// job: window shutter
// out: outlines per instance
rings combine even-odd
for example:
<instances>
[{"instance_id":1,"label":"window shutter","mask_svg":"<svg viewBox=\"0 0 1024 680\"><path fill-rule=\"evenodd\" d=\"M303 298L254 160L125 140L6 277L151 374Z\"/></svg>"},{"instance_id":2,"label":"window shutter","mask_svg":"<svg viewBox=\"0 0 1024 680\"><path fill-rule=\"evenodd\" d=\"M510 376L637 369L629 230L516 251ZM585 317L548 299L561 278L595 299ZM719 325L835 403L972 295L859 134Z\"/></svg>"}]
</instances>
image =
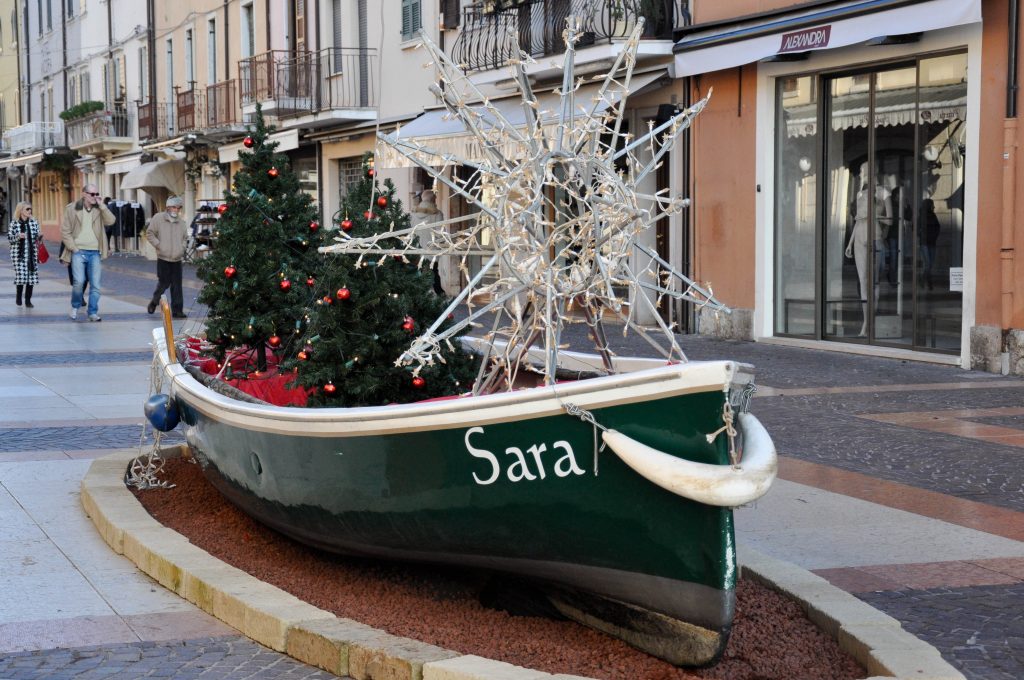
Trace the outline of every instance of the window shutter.
<instances>
[{"instance_id":1,"label":"window shutter","mask_svg":"<svg viewBox=\"0 0 1024 680\"><path fill-rule=\"evenodd\" d=\"M445 29L455 29L460 25L461 4L460 0L444 0L443 9L444 17L444 21L443 25Z\"/></svg>"},{"instance_id":2,"label":"window shutter","mask_svg":"<svg viewBox=\"0 0 1024 680\"><path fill-rule=\"evenodd\" d=\"M402 5L402 35L403 39L412 39L421 26L421 0L403 0Z\"/></svg>"},{"instance_id":3,"label":"window shutter","mask_svg":"<svg viewBox=\"0 0 1024 680\"><path fill-rule=\"evenodd\" d=\"M412 8L413 0L402 0L402 38L410 38L413 30L412 25Z\"/></svg>"},{"instance_id":4,"label":"window shutter","mask_svg":"<svg viewBox=\"0 0 1024 680\"><path fill-rule=\"evenodd\" d=\"M295 5L295 43L296 51L304 51L306 46L306 33L305 10L305 4L304 0L296 0Z\"/></svg>"}]
</instances>

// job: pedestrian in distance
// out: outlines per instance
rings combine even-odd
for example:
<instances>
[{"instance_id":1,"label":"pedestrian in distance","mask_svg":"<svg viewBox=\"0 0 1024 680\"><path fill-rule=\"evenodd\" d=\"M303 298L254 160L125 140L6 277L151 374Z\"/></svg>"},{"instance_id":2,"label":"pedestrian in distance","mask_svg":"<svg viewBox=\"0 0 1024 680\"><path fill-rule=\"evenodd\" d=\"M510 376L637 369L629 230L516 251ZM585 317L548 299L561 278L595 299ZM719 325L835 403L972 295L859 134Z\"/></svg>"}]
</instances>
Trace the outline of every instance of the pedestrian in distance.
<instances>
[{"instance_id":1,"label":"pedestrian in distance","mask_svg":"<svg viewBox=\"0 0 1024 680\"><path fill-rule=\"evenodd\" d=\"M88 184L83 187L81 199L66 205L61 225L62 242L65 248L61 258L61 262L70 262L73 284L70 319L77 320L79 309L83 306L85 285L88 279L89 289L87 312L90 321L98 322L102 320L99 311L101 287L102 260L108 256L108 245L104 228L114 223L116 218L100 200L100 194L94 184Z\"/></svg>"},{"instance_id":2,"label":"pedestrian in distance","mask_svg":"<svg viewBox=\"0 0 1024 680\"><path fill-rule=\"evenodd\" d=\"M183 309L182 276L182 263L187 235L187 226L180 216L183 203L181 197L173 196L167 200L164 212L158 213L152 217L146 232L146 238L153 245L157 255L157 270L158 282L150 302L147 307L147 313L153 314L164 291L170 288L172 317L180 319L186 318Z\"/></svg>"},{"instance_id":3,"label":"pedestrian in distance","mask_svg":"<svg viewBox=\"0 0 1024 680\"><path fill-rule=\"evenodd\" d=\"M16 292L16 305L21 306L24 297L25 306L29 308L35 307L31 302L33 287L39 283L38 266L38 245L41 241L39 224L32 215L32 206L26 202L21 202L17 205L8 229L8 237L10 244L10 256L15 274L14 281Z\"/></svg>"}]
</instances>

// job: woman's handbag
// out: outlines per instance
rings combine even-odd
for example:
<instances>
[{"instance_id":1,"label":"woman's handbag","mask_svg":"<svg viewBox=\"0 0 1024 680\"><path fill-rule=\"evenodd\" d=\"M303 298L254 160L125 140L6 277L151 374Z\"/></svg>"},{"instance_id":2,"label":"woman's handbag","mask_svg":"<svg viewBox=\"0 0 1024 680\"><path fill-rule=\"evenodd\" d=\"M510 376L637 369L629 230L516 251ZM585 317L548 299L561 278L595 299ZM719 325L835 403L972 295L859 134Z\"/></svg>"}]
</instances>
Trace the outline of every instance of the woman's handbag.
<instances>
[{"instance_id":1,"label":"woman's handbag","mask_svg":"<svg viewBox=\"0 0 1024 680\"><path fill-rule=\"evenodd\" d=\"M40 240L38 247L38 262L41 264L47 262L49 258L49 254L44 242Z\"/></svg>"}]
</instances>

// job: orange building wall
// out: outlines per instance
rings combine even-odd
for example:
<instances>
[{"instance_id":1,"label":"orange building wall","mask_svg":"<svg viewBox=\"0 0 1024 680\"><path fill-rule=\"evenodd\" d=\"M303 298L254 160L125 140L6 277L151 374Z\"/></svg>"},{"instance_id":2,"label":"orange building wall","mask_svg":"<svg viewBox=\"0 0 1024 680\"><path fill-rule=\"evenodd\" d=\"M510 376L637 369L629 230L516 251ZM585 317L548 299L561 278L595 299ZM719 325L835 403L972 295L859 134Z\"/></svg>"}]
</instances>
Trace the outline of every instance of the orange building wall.
<instances>
[{"instance_id":1,"label":"orange building wall","mask_svg":"<svg viewBox=\"0 0 1024 680\"><path fill-rule=\"evenodd\" d=\"M1011 136L1007 147L1006 91L1007 51L1007 0L985 0L982 12L986 19L983 29L982 74L978 193L979 198L977 274L976 324L998 326L1002 328L1024 328L1024 151L1019 147L1024 140L1024 97L1018 88L1018 116L1009 126L1016 125L1016 142ZM1004 283L1003 254L1004 211L1009 220L1008 227L1010 231L1006 254L1013 258ZM1004 289L1013 294L1005 299L1010 305L1009 316L1003 314ZM1018 54L1018 74L1024 74L1024 50ZM1004 161L1003 153L1008 151L1009 157Z\"/></svg>"},{"instance_id":2,"label":"orange building wall","mask_svg":"<svg viewBox=\"0 0 1024 680\"><path fill-rule=\"evenodd\" d=\"M726 2L719 0L694 0L691 4L691 11L694 23L705 23L738 17L773 10L801 5L806 3L792 0L730 0Z\"/></svg>"},{"instance_id":3,"label":"orange building wall","mask_svg":"<svg viewBox=\"0 0 1024 680\"><path fill-rule=\"evenodd\" d=\"M756 67L748 66L695 77L695 100L713 86L714 90L709 106L696 118L693 140L693 212L695 279L702 283L710 283L717 298L731 307L750 309L754 306L755 229L756 180L754 150L756 146Z\"/></svg>"}]
</instances>

